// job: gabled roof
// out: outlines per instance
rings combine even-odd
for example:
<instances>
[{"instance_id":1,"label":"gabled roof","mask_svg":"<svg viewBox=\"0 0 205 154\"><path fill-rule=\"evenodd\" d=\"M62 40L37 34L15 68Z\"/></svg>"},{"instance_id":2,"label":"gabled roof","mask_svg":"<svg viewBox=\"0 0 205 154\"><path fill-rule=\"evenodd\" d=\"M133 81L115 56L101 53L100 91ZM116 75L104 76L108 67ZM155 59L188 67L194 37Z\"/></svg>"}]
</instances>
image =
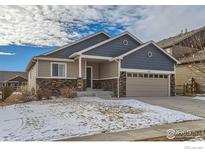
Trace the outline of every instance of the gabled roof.
<instances>
[{"instance_id":1,"label":"gabled roof","mask_svg":"<svg viewBox=\"0 0 205 154\"><path fill-rule=\"evenodd\" d=\"M157 43L161 48L167 48L177 44L182 41L185 40L185 39L190 37L201 31L205 30L205 27L201 27L201 28L196 29L189 32L182 33L172 37L168 37L170 38L164 39L162 40Z\"/></svg>"},{"instance_id":2,"label":"gabled roof","mask_svg":"<svg viewBox=\"0 0 205 154\"><path fill-rule=\"evenodd\" d=\"M127 31L124 32L116 36L101 42L95 45L89 47L78 52L76 52L69 56L70 58L74 58L74 57L82 54L92 49L94 49L105 44L110 42L116 39L122 37L120 36L128 35L139 43L142 44L143 42L133 35Z\"/></svg>"},{"instance_id":3,"label":"gabled roof","mask_svg":"<svg viewBox=\"0 0 205 154\"><path fill-rule=\"evenodd\" d=\"M14 79L14 78L19 76L23 78L27 79L27 73L26 72L22 72L10 71L0 71L0 82L8 81L9 80Z\"/></svg>"},{"instance_id":4,"label":"gabled roof","mask_svg":"<svg viewBox=\"0 0 205 154\"><path fill-rule=\"evenodd\" d=\"M89 47L94 45L98 43L106 40L110 38L110 36L104 32L100 32L96 33L81 39L77 41L72 43L56 49L52 51L50 51L39 56L41 56L41 57L45 56L46 57L63 58L67 58L72 54L81 50Z\"/></svg>"},{"instance_id":5,"label":"gabled roof","mask_svg":"<svg viewBox=\"0 0 205 154\"><path fill-rule=\"evenodd\" d=\"M202 50L195 53L191 54L190 55L179 59L181 65L182 64L186 64L196 62L205 61L205 50Z\"/></svg>"},{"instance_id":6,"label":"gabled roof","mask_svg":"<svg viewBox=\"0 0 205 154\"><path fill-rule=\"evenodd\" d=\"M134 49L131 50L119 56L114 58L115 59L124 59L122 58L132 53L137 51L138 50L151 44L158 48L159 50L165 54L171 59L177 63L179 63L178 60L177 60L169 54L164 50L157 45L154 41L151 41L147 42Z\"/></svg>"}]
</instances>

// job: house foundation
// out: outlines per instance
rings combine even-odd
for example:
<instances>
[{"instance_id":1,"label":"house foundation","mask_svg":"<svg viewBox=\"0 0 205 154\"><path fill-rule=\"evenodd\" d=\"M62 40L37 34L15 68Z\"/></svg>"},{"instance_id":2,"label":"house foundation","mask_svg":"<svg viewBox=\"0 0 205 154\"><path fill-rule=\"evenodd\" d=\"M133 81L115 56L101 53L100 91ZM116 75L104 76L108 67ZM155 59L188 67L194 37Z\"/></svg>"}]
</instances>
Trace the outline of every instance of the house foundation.
<instances>
[{"instance_id":1,"label":"house foundation","mask_svg":"<svg viewBox=\"0 0 205 154\"><path fill-rule=\"evenodd\" d=\"M77 87L77 80L75 79L49 79L37 78L36 81L37 85L37 89L44 91L49 91L55 96L59 96L60 94L60 89L64 88L65 87Z\"/></svg>"}]
</instances>

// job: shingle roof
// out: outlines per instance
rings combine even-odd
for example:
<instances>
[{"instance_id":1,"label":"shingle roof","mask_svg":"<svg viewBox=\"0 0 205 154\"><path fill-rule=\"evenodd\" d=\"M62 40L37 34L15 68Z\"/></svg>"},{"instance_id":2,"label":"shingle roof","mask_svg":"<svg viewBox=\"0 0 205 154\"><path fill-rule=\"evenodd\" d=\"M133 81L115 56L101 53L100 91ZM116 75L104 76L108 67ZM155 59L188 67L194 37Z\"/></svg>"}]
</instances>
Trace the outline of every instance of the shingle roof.
<instances>
[{"instance_id":1,"label":"shingle roof","mask_svg":"<svg viewBox=\"0 0 205 154\"><path fill-rule=\"evenodd\" d=\"M10 71L0 71L0 82L5 81L6 81L17 76L21 76L25 78L26 80L27 78L27 73L26 72L22 72Z\"/></svg>"},{"instance_id":2,"label":"shingle roof","mask_svg":"<svg viewBox=\"0 0 205 154\"><path fill-rule=\"evenodd\" d=\"M106 40L110 38L110 36L103 32L99 32L81 39L77 41L72 43L56 49L53 51L48 52L41 55L40 56L40 57L63 58L67 58L72 54L81 50L89 47Z\"/></svg>"},{"instance_id":3,"label":"shingle roof","mask_svg":"<svg viewBox=\"0 0 205 154\"><path fill-rule=\"evenodd\" d=\"M205 51L203 50L201 51L199 51L195 53L185 57L179 59L179 60L181 64L193 62L200 61L205 61Z\"/></svg>"},{"instance_id":4,"label":"shingle roof","mask_svg":"<svg viewBox=\"0 0 205 154\"><path fill-rule=\"evenodd\" d=\"M205 30L205 26L191 31L189 32L184 33L176 35L177 36L170 37L166 39L164 39L160 41L157 43L161 48L165 48L175 45L180 42L189 37L192 36L197 33L203 30Z\"/></svg>"}]
</instances>

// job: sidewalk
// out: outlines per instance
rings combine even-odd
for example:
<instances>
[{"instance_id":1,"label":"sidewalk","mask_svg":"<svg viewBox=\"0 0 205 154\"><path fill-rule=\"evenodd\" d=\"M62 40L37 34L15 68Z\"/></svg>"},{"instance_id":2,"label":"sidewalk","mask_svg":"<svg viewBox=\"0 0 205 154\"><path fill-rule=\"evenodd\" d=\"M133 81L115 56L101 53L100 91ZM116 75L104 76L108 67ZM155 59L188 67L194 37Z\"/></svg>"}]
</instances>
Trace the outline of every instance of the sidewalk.
<instances>
[{"instance_id":1,"label":"sidewalk","mask_svg":"<svg viewBox=\"0 0 205 154\"><path fill-rule=\"evenodd\" d=\"M160 141L161 140L170 140L168 139L167 138L167 130L170 129L179 130L196 132L200 132L205 130L205 120L201 120L197 121L192 121L180 123L176 123L163 125L159 126L155 126L148 128L134 130L118 132L110 133L95 134L95 135L80 137L69 138L61 140L62 141L134 141L157 140L158 137Z\"/></svg>"}]
</instances>

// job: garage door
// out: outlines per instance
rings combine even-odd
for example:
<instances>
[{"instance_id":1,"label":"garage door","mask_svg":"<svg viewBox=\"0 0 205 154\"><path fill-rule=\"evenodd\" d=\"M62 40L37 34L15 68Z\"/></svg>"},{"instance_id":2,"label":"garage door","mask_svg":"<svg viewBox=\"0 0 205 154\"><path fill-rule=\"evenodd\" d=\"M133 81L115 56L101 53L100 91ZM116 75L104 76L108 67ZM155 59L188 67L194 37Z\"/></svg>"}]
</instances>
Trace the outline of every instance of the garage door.
<instances>
[{"instance_id":1,"label":"garage door","mask_svg":"<svg viewBox=\"0 0 205 154\"><path fill-rule=\"evenodd\" d=\"M131 73L127 73L126 88L126 96L168 96L168 88L169 84L168 83L168 75L158 74L147 74Z\"/></svg>"}]
</instances>

